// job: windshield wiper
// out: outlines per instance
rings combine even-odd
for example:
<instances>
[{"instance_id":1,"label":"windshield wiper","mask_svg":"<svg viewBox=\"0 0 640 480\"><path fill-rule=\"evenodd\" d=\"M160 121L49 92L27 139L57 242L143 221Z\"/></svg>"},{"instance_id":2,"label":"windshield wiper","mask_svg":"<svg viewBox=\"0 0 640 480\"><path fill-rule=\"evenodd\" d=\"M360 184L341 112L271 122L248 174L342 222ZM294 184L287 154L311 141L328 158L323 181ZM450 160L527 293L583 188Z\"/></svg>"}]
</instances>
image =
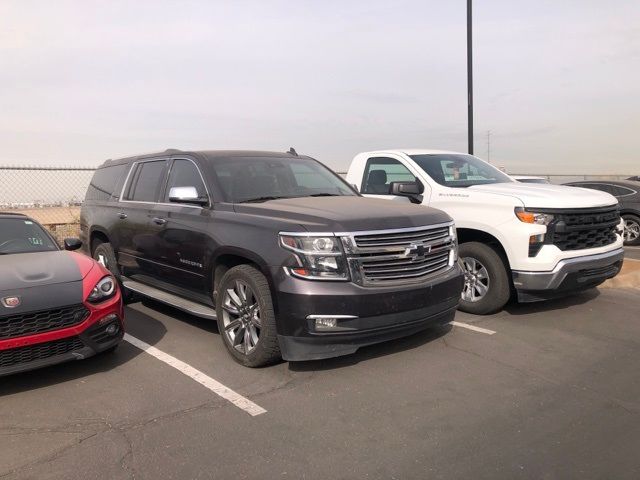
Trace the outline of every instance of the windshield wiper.
<instances>
[{"instance_id":1,"label":"windshield wiper","mask_svg":"<svg viewBox=\"0 0 640 480\"><path fill-rule=\"evenodd\" d=\"M293 197L283 196L261 196L263 197L258 197L250 199L244 200L237 203L245 203L260 202L280 199L291 198Z\"/></svg>"},{"instance_id":2,"label":"windshield wiper","mask_svg":"<svg viewBox=\"0 0 640 480\"><path fill-rule=\"evenodd\" d=\"M317 194L312 194L308 196L311 197L322 197L337 196L341 196L343 195L332 193L315 193Z\"/></svg>"}]
</instances>

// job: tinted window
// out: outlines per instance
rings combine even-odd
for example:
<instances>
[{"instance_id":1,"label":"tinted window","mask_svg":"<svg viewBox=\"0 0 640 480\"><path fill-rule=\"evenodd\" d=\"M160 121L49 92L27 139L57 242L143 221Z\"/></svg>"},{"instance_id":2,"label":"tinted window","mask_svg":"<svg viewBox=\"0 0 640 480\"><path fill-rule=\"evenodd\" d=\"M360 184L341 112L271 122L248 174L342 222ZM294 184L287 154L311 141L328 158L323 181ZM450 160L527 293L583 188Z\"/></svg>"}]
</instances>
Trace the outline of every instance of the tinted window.
<instances>
[{"instance_id":1,"label":"tinted window","mask_svg":"<svg viewBox=\"0 0 640 480\"><path fill-rule=\"evenodd\" d=\"M183 159L175 159L172 165L165 196L164 202L169 203L169 195L171 187L195 187L200 198L207 198L207 192L198 169L192 161Z\"/></svg>"},{"instance_id":2,"label":"tinted window","mask_svg":"<svg viewBox=\"0 0 640 480\"><path fill-rule=\"evenodd\" d=\"M0 255L15 253L20 253L37 252L58 250L58 248L40 225L28 219L19 217L17 218L0 218Z\"/></svg>"},{"instance_id":3,"label":"tinted window","mask_svg":"<svg viewBox=\"0 0 640 480\"><path fill-rule=\"evenodd\" d=\"M362 189L362 193L371 194L389 194L391 182L416 182L416 177L399 161L395 159L383 157L372 158L367 161Z\"/></svg>"},{"instance_id":4,"label":"tinted window","mask_svg":"<svg viewBox=\"0 0 640 480\"><path fill-rule=\"evenodd\" d=\"M636 192L628 188L620 186L615 185L611 185L610 188L611 188L611 192L614 196L619 197L628 195L632 195Z\"/></svg>"},{"instance_id":5,"label":"tinted window","mask_svg":"<svg viewBox=\"0 0 640 480\"><path fill-rule=\"evenodd\" d=\"M212 165L212 170L223 193L226 201L237 203L257 201L266 201L275 199L317 196L336 196L357 195L344 180L320 163L310 159L295 157L234 157L217 159Z\"/></svg>"},{"instance_id":6,"label":"tinted window","mask_svg":"<svg viewBox=\"0 0 640 480\"><path fill-rule=\"evenodd\" d=\"M107 201L112 195L119 196L119 192L116 192L116 185L118 184L124 175L127 165L117 165L98 169L94 174L87 190L86 199L88 200Z\"/></svg>"},{"instance_id":7,"label":"tinted window","mask_svg":"<svg viewBox=\"0 0 640 480\"><path fill-rule=\"evenodd\" d=\"M158 194L163 182L166 162L164 161L148 161L150 162L139 163L136 168L127 196L127 200L153 202L157 200Z\"/></svg>"},{"instance_id":8,"label":"tinted window","mask_svg":"<svg viewBox=\"0 0 640 480\"><path fill-rule=\"evenodd\" d=\"M410 156L433 180L442 185L450 187L466 187L478 185L501 183L512 183L513 181L510 177L491 165L471 155L457 154L422 154Z\"/></svg>"}]
</instances>

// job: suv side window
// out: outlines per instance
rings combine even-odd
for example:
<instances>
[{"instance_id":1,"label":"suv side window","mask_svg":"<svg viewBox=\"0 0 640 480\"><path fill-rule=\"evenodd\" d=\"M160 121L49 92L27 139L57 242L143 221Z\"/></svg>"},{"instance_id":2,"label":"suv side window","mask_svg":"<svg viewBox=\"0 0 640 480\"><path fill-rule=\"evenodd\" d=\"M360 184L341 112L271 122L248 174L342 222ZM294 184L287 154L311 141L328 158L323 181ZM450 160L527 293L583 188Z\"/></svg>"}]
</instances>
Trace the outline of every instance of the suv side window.
<instances>
[{"instance_id":1,"label":"suv side window","mask_svg":"<svg viewBox=\"0 0 640 480\"><path fill-rule=\"evenodd\" d=\"M138 164L132 176L128 191L125 195L126 200L145 202L156 202L165 177L166 160L160 160L158 161L147 161Z\"/></svg>"},{"instance_id":2,"label":"suv side window","mask_svg":"<svg viewBox=\"0 0 640 480\"><path fill-rule=\"evenodd\" d=\"M610 185L611 191L612 194L617 197L621 197L634 194L633 190L628 188L616 185Z\"/></svg>"},{"instance_id":3,"label":"suv side window","mask_svg":"<svg viewBox=\"0 0 640 480\"><path fill-rule=\"evenodd\" d=\"M390 187L391 182L417 182L416 177L399 161L393 158L381 157L368 158L361 190L363 194L389 195Z\"/></svg>"},{"instance_id":4,"label":"suv side window","mask_svg":"<svg viewBox=\"0 0 640 480\"><path fill-rule=\"evenodd\" d=\"M175 159L172 165L165 194L164 203L170 203L169 197L171 187L195 187L200 198L208 198L207 192L198 168L191 160L183 159Z\"/></svg>"}]
</instances>

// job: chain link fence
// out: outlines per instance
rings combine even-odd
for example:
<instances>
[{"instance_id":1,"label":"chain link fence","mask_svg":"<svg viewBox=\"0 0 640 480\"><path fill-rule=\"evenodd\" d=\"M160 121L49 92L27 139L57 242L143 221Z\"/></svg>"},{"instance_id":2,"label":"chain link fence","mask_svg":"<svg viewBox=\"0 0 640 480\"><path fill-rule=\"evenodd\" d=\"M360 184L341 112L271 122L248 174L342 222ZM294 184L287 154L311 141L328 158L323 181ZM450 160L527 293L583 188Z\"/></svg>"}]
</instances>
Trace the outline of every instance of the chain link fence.
<instances>
[{"instance_id":1,"label":"chain link fence","mask_svg":"<svg viewBox=\"0 0 640 480\"><path fill-rule=\"evenodd\" d=\"M25 213L38 221L51 231L59 241L67 237L77 237L79 232L80 208L95 168L35 167L22 167L0 166L0 211L7 211ZM560 184L573 181L586 180L617 180L627 178L631 175L556 175L530 174L547 178L551 183ZM346 172L338 172L341 176L346 177Z\"/></svg>"},{"instance_id":2,"label":"chain link fence","mask_svg":"<svg viewBox=\"0 0 640 480\"><path fill-rule=\"evenodd\" d=\"M64 237L78 237L79 229L80 208L95 168L34 167L22 167L0 166L0 211L19 212L30 216L45 226L61 242Z\"/></svg>"}]
</instances>

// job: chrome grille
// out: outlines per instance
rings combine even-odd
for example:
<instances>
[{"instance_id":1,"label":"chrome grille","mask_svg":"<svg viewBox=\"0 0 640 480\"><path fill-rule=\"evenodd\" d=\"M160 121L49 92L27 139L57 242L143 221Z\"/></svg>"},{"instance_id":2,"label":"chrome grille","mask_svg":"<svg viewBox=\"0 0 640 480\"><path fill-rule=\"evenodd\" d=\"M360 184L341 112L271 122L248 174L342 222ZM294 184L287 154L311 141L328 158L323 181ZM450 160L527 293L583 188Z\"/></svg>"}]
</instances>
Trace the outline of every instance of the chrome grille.
<instances>
[{"instance_id":1,"label":"chrome grille","mask_svg":"<svg viewBox=\"0 0 640 480\"><path fill-rule=\"evenodd\" d=\"M432 227L422 227L385 231L354 233L342 238L348 257L353 282L366 286L380 286L402 284L419 283L452 267L455 257L456 241L450 230L449 224Z\"/></svg>"}]
</instances>

